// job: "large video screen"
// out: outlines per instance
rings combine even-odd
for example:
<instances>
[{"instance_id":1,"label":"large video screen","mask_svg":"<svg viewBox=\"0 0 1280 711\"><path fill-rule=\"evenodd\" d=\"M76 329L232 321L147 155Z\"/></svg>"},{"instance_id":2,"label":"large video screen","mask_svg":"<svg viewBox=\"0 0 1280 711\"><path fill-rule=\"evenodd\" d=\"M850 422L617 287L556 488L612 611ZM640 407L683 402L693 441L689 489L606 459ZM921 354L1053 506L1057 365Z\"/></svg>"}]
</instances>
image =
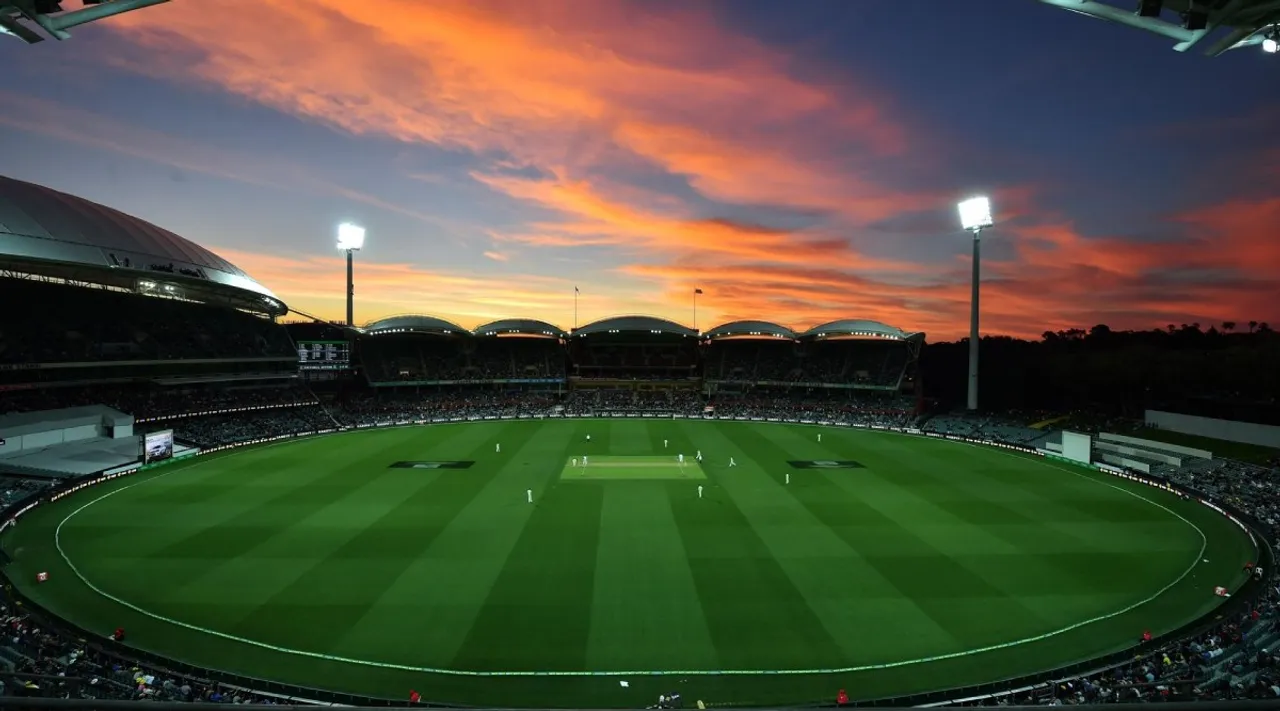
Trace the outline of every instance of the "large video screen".
<instances>
[{"instance_id":1,"label":"large video screen","mask_svg":"<svg viewBox=\"0 0 1280 711\"><path fill-rule=\"evenodd\" d=\"M299 368L305 370L339 370L348 368L350 360L350 344L346 341L326 340L328 341L297 341L299 360Z\"/></svg>"},{"instance_id":2,"label":"large video screen","mask_svg":"<svg viewBox=\"0 0 1280 711\"><path fill-rule=\"evenodd\" d=\"M172 429L147 433L144 437L144 450L143 454L144 462L148 463L168 459L173 456L174 442Z\"/></svg>"}]
</instances>

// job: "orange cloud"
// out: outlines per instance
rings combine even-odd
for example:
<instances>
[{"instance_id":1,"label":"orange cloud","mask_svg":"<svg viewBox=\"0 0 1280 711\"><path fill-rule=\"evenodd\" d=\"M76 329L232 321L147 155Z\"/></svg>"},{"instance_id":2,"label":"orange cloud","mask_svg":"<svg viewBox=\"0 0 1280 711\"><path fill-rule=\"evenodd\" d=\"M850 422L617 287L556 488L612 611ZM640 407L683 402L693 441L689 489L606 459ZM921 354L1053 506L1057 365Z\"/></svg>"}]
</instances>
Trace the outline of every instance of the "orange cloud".
<instances>
[{"instance_id":1,"label":"orange cloud","mask_svg":"<svg viewBox=\"0 0 1280 711\"><path fill-rule=\"evenodd\" d=\"M755 41L720 30L709 16L690 10L673 15L656 14L644 5L528 0L519 3L397 0L378 2L263 0L246 13L232 0L205 0L199 4L177 3L122 17L116 24L144 49L146 56L116 58L136 70L187 80L192 76L281 110L340 127L355 134L381 134L405 141L464 148L483 154L499 151L527 164L581 171L624 158L644 160L688 179L692 185L714 199L845 211L873 220L914 201L910 195L898 195L829 158L831 139L839 139L843 150L872 157L897 154L908 144L900 119L888 115L886 98L844 76L838 90L798 81L780 68L794 61ZM782 146L770 137L799 126ZM217 17L218 30L210 33L210 17Z\"/></svg>"}]
</instances>

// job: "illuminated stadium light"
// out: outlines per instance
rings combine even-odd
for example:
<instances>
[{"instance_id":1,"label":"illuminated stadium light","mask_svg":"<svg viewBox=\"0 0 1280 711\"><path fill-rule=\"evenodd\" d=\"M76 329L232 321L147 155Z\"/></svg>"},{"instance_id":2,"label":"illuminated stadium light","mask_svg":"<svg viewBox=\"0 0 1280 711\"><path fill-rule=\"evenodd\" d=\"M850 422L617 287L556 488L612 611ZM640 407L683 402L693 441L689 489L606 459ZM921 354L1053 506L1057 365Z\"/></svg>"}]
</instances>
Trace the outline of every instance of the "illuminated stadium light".
<instances>
[{"instance_id":1,"label":"illuminated stadium light","mask_svg":"<svg viewBox=\"0 0 1280 711\"><path fill-rule=\"evenodd\" d=\"M354 327L354 291L353 268L353 256L355 251L361 250L364 244L366 232L364 228L351 223L343 223L337 226L337 248L346 252L347 262L347 326Z\"/></svg>"},{"instance_id":2,"label":"illuminated stadium light","mask_svg":"<svg viewBox=\"0 0 1280 711\"><path fill-rule=\"evenodd\" d=\"M358 250L362 249L365 239L366 232L364 228L351 223L341 223L337 229L338 240L337 247L340 250Z\"/></svg>"},{"instance_id":3,"label":"illuminated stadium light","mask_svg":"<svg viewBox=\"0 0 1280 711\"><path fill-rule=\"evenodd\" d=\"M962 228L973 233L969 355L969 363L967 409L973 411L978 409L978 372L980 335L979 331L980 267L980 247L982 230L994 224L990 200L985 196L976 196L960 202L958 208Z\"/></svg>"},{"instance_id":4,"label":"illuminated stadium light","mask_svg":"<svg viewBox=\"0 0 1280 711\"><path fill-rule=\"evenodd\" d=\"M1275 54L1280 52L1280 30L1274 29L1263 39L1261 45L1264 52L1270 54Z\"/></svg>"},{"instance_id":5,"label":"illuminated stadium light","mask_svg":"<svg viewBox=\"0 0 1280 711\"><path fill-rule=\"evenodd\" d=\"M993 225L993 221L990 202L986 196L978 196L963 201L958 204L959 213L963 229L970 231L980 230Z\"/></svg>"}]
</instances>

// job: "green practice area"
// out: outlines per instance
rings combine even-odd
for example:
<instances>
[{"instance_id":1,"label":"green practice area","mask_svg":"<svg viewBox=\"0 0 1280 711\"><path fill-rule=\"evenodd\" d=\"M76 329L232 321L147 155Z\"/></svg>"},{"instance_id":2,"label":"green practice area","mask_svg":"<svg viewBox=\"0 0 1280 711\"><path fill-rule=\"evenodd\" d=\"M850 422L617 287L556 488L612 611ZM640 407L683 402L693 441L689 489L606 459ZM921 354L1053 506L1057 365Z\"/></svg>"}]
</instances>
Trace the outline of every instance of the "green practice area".
<instances>
[{"instance_id":1,"label":"green practice area","mask_svg":"<svg viewBox=\"0 0 1280 711\"><path fill-rule=\"evenodd\" d=\"M877 431L767 423L630 418L483 422L364 430L232 450L119 478L36 508L3 536L11 578L35 603L101 635L123 626L130 645L192 664L319 689L403 699L415 688L426 700L472 705L642 708L668 692L715 705L831 701L840 687L859 700L1009 679L1130 647L1146 629L1157 635L1177 628L1215 607L1214 586L1238 587L1253 548L1242 530L1208 508L1142 484L1001 449Z\"/></svg>"}]
</instances>

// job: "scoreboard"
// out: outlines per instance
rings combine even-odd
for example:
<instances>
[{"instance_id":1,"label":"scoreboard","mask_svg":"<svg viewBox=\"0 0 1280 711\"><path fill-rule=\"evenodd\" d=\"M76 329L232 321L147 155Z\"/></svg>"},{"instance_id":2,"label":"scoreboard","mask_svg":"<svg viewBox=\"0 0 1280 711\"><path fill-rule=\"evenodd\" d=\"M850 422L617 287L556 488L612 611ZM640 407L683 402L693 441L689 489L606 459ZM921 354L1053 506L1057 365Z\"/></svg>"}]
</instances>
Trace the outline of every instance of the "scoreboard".
<instances>
[{"instance_id":1,"label":"scoreboard","mask_svg":"<svg viewBox=\"0 0 1280 711\"><path fill-rule=\"evenodd\" d=\"M346 370L350 364L350 344L346 341L297 341L300 370Z\"/></svg>"}]
</instances>

